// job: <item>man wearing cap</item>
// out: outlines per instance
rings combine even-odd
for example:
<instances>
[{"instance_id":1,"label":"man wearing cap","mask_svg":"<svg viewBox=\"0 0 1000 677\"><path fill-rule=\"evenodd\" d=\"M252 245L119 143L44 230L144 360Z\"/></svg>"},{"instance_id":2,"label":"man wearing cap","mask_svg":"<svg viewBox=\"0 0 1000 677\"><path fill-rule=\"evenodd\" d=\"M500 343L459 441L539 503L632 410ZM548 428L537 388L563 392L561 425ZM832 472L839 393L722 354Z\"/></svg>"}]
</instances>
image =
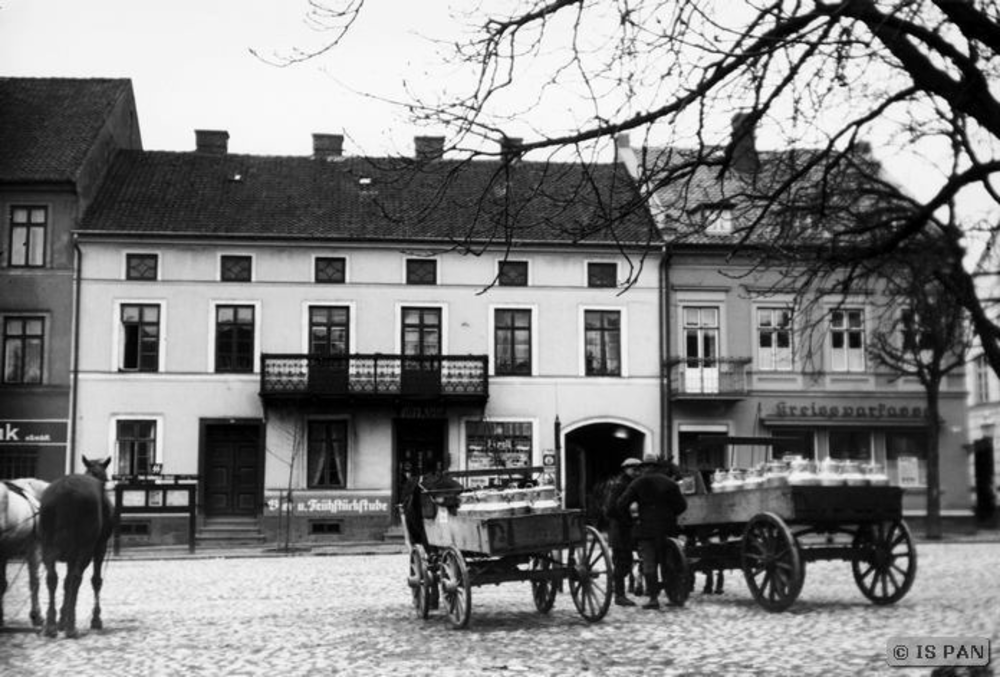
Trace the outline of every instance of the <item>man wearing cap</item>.
<instances>
[{"instance_id":1,"label":"man wearing cap","mask_svg":"<svg viewBox=\"0 0 1000 677\"><path fill-rule=\"evenodd\" d=\"M625 595L625 583L633 564L633 541L631 533L631 519L627 509L623 513L618 506L618 499L639 473L641 462L635 458L627 458L622 464L620 473L611 480L607 490L604 512L608 522L608 538L611 549L614 575L614 601L617 606L636 606L634 602Z\"/></svg>"},{"instance_id":2,"label":"man wearing cap","mask_svg":"<svg viewBox=\"0 0 1000 677\"><path fill-rule=\"evenodd\" d=\"M660 470L659 457L648 453L643 459L641 475L632 481L617 500L616 510L629 514L632 504L636 505L637 516L633 523L632 533L642 558L643 574L649 601L643 605L644 609L659 609L658 595L661 588L660 583L666 583L666 538L679 534L677 517L686 510L687 503L677 483Z\"/></svg>"}]
</instances>

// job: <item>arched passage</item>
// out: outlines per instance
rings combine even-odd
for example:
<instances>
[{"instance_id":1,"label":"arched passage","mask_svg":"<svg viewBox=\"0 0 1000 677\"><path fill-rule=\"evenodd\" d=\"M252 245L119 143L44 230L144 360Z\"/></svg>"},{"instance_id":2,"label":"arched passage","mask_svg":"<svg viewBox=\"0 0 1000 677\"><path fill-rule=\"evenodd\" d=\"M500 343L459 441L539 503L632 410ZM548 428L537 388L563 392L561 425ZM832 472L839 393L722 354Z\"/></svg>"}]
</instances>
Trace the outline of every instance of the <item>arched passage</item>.
<instances>
[{"instance_id":1,"label":"arched passage","mask_svg":"<svg viewBox=\"0 0 1000 677\"><path fill-rule=\"evenodd\" d=\"M565 503L567 507L585 510L591 519L596 519L600 512L599 500L594 494L594 490L604 482L618 473L622 462L628 457L641 458L646 448L646 433L626 423L614 422L595 422L576 427L565 433Z\"/></svg>"}]
</instances>

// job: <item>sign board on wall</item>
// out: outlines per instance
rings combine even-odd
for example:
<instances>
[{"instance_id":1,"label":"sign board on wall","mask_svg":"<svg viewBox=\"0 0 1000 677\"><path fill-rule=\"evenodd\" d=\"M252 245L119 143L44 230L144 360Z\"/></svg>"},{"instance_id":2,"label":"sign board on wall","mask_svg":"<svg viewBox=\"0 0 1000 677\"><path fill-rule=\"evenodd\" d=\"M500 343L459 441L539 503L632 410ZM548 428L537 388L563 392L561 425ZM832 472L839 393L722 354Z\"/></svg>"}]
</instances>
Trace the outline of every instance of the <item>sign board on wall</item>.
<instances>
[{"instance_id":1,"label":"sign board on wall","mask_svg":"<svg viewBox=\"0 0 1000 677\"><path fill-rule=\"evenodd\" d=\"M0 419L0 446L51 445L64 446L67 441L68 421L64 419L37 419L33 420L19 419Z\"/></svg>"},{"instance_id":2,"label":"sign board on wall","mask_svg":"<svg viewBox=\"0 0 1000 677\"><path fill-rule=\"evenodd\" d=\"M917 457L909 456L900 456L897 460L898 485L902 487L910 487L919 486L919 462Z\"/></svg>"},{"instance_id":3,"label":"sign board on wall","mask_svg":"<svg viewBox=\"0 0 1000 677\"><path fill-rule=\"evenodd\" d=\"M292 514L301 516L344 517L358 517L389 516L391 496L389 492L322 491L319 490L292 490ZM265 490L264 516L276 516L286 509L285 491Z\"/></svg>"}]
</instances>

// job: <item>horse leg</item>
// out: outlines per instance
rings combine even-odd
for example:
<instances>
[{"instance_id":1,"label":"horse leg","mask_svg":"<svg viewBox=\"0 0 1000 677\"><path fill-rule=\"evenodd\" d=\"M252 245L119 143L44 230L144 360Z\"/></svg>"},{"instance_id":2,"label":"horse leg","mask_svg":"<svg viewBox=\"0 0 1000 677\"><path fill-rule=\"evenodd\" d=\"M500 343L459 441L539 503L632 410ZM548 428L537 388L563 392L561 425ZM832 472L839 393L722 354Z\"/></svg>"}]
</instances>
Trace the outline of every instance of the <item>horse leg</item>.
<instances>
[{"instance_id":1,"label":"horse leg","mask_svg":"<svg viewBox=\"0 0 1000 677\"><path fill-rule=\"evenodd\" d=\"M90 629L99 630L104 629L101 617L100 594L103 582L101 574L103 561L106 554L106 541L98 544L94 554L93 564L92 579L91 579L94 597L94 604L91 621Z\"/></svg>"},{"instance_id":2,"label":"horse leg","mask_svg":"<svg viewBox=\"0 0 1000 677\"><path fill-rule=\"evenodd\" d=\"M78 637L75 614L79 589L85 564L78 559L72 559L67 565L67 571L64 581L64 599L60 627L64 630L66 638L73 639Z\"/></svg>"},{"instance_id":3,"label":"horse leg","mask_svg":"<svg viewBox=\"0 0 1000 677\"><path fill-rule=\"evenodd\" d=\"M29 586L31 598L31 607L30 618L31 622L34 627L40 627L43 622L39 600L39 590L40 586L39 577L39 570L40 554L38 545L33 545L29 547L27 555L27 562L29 578Z\"/></svg>"},{"instance_id":4,"label":"horse leg","mask_svg":"<svg viewBox=\"0 0 1000 677\"><path fill-rule=\"evenodd\" d=\"M58 575L55 562L44 558L44 565L46 569L46 582L48 593L48 605L46 619L43 632L46 637L56 637L58 631L57 629L55 605L55 597L58 584Z\"/></svg>"}]
</instances>

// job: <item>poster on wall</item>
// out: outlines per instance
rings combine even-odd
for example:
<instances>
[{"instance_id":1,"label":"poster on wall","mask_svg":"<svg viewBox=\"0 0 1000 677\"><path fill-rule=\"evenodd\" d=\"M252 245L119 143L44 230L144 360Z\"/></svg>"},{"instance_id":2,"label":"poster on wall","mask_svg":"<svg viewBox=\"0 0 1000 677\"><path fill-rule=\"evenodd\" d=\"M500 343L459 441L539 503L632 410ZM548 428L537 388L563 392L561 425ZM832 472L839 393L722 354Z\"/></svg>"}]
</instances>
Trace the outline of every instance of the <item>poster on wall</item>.
<instances>
[{"instance_id":1,"label":"poster on wall","mask_svg":"<svg viewBox=\"0 0 1000 677\"><path fill-rule=\"evenodd\" d=\"M900 456L897 460L897 476L898 485L902 487L912 487L919 486L919 465L918 458L913 456Z\"/></svg>"}]
</instances>

